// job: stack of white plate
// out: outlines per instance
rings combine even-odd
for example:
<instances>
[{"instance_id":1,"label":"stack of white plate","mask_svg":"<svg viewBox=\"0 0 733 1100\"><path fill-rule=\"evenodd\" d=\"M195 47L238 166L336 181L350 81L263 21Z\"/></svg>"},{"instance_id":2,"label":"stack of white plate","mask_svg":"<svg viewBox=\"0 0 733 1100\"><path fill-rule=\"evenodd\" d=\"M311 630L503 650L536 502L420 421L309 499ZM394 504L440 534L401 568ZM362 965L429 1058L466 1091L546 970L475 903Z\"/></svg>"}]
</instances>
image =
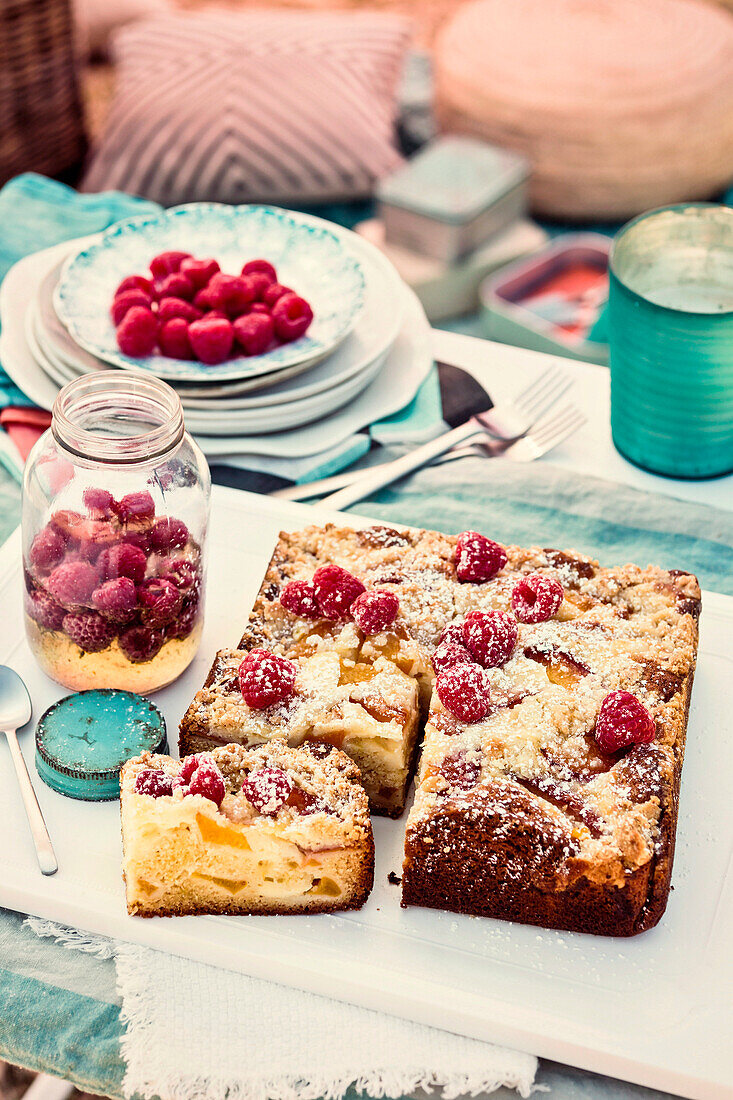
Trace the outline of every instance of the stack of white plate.
<instances>
[{"instance_id":1,"label":"stack of white plate","mask_svg":"<svg viewBox=\"0 0 733 1100\"><path fill-rule=\"evenodd\" d=\"M56 247L22 261L7 275L2 291L2 365L33 401L48 408L61 385L87 372L117 369L148 372L165 379L180 395L189 429L197 435L230 441L206 450L257 451L256 438L283 432L283 454L294 453L284 436L319 421L321 450L374 421L397 411L411 399L430 367L429 326L420 305L379 250L355 234L317 218L264 207L197 204L119 223L100 235ZM262 256L276 265L279 279L311 302L315 318L305 337L260 356L239 356L214 366L155 355L135 361L120 353L109 311L115 289L128 274L145 273L154 255L171 248L217 258L223 271L238 272L246 260ZM313 432L308 432L308 452L313 453Z\"/></svg>"}]
</instances>

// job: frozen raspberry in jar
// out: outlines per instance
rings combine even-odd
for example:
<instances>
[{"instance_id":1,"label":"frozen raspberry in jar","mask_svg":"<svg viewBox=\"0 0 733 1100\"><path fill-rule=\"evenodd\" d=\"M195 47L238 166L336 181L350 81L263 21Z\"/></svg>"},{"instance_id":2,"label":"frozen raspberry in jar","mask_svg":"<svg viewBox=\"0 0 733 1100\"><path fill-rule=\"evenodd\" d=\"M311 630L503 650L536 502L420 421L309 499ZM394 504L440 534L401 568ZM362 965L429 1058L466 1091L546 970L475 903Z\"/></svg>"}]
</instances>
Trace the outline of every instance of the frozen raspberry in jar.
<instances>
[{"instance_id":1,"label":"frozen raspberry in jar","mask_svg":"<svg viewBox=\"0 0 733 1100\"><path fill-rule=\"evenodd\" d=\"M61 630L63 620L67 613L65 609L54 600L45 592L39 589L33 592L24 594L25 600L25 608L27 615L40 626L50 630Z\"/></svg>"},{"instance_id":2,"label":"frozen raspberry in jar","mask_svg":"<svg viewBox=\"0 0 733 1100\"><path fill-rule=\"evenodd\" d=\"M503 568L507 561L507 556L503 546L474 531L465 531L457 537L455 559L457 578L463 582L482 583L491 579Z\"/></svg>"},{"instance_id":3,"label":"frozen raspberry in jar","mask_svg":"<svg viewBox=\"0 0 733 1100\"><path fill-rule=\"evenodd\" d=\"M289 776L281 769L273 767L265 767L248 773L242 784L242 793L261 815L274 816L287 801L293 788L293 783Z\"/></svg>"},{"instance_id":4,"label":"frozen raspberry in jar","mask_svg":"<svg viewBox=\"0 0 733 1100\"><path fill-rule=\"evenodd\" d=\"M116 632L113 626L95 611L71 613L67 614L63 619L62 628L65 634L85 652L94 653L104 650L111 644Z\"/></svg>"},{"instance_id":5,"label":"frozen raspberry in jar","mask_svg":"<svg viewBox=\"0 0 733 1100\"><path fill-rule=\"evenodd\" d=\"M399 611L399 600L394 593L386 589L375 589L361 593L350 607L356 625L367 635L375 635L385 630L394 623Z\"/></svg>"},{"instance_id":6,"label":"frozen raspberry in jar","mask_svg":"<svg viewBox=\"0 0 733 1100\"><path fill-rule=\"evenodd\" d=\"M293 662L262 649L253 649L243 660L239 667L239 682L243 700L253 709L262 709L285 701L294 694L295 686L296 667Z\"/></svg>"},{"instance_id":7,"label":"frozen raspberry in jar","mask_svg":"<svg viewBox=\"0 0 733 1100\"><path fill-rule=\"evenodd\" d=\"M128 577L137 584L141 583L144 577L147 565L147 557L143 550L129 542L123 542L102 551L97 560L97 567L103 579L107 580L122 576Z\"/></svg>"},{"instance_id":8,"label":"frozen raspberry in jar","mask_svg":"<svg viewBox=\"0 0 733 1100\"><path fill-rule=\"evenodd\" d=\"M58 603L68 607L74 607L87 604L100 579L97 569L90 563L83 561L72 561L58 565L49 576L47 584L48 591Z\"/></svg>"},{"instance_id":9,"label":"frozen raspberry in jar","mask_svg":"<svg viewBox=\"0 0 733 1100\"><path fill-rule=\"evenodd\" d=\"M172 795L174 787L173 778L164 771L157 769L143 769L137 774L135 782L135 792L157 798Z\"/></svg>"},{"instance_id":10,"label":"frozen raspberry in jar","mask_svg":"<svg viewBox=\"0 0 733 1100\"><path fill-rule=\"evenodd\" d=\"M360 580L338 565L330 563L318 568L313 577L313 586L317 603L324 617L334 620L349 618L354 601L366 590L364 585Z\"/></svg>"},{"instance_id":11,"label":"frozen raspberry in jar","mask_svg":"<svg viewBox=\"0 0 733 1100\"><path fill-rule=\"evenodd\" d=\"M564 596L562 587L558 581L543 574L535 573L522 578L513 588L511 600L512 609L516 617L522 623L531 624L547 621L553 617L562 603Z\"/></svg>"},{"instance_id":12,"label":"frozen raspberry in jar","mask_svg":"<svg viewBox=\"0 0 733 1100\"><path fill-rule=\"evenodd\" d=\"M656 735L656 726L653 717L642 703L630 692L622 690L615 690L606 695L602 703L594 732L595 741L604 752L612 753L636 744L648 743L654 740Z\"/></svg>"},{"instance_id":13,"label":"frozen raspberry in jar","mask_svg":"<svg viewBox=\"0 0 733 1100\"><path fill-rule=\"evenodd\" d=\"M286 584L280 595L280 603L288 612L303 618L314 620L321 618L321 612L317 602L313 585L305 581L291 581Z\"/></svg>"},{"instance_id":14,"label":"frozen raspberry in jar","mask_svg":"<svg viewBox=\"0 0 733 1100\"><path fill-rule=\"evenodd\" d=\"M304 335L313 320L313 312L311 307L305 299L294 294L286 294L279 298L272 308L272 316L277 337L284 342L292 342Z\"/></svg>"},{"instance_id":15,"label":"frozen raspberry in jar","mask_svg":"<svg viewBox=\"0 0 733 1100\"><path fill-rule=\"evenodd\" d=\"M511 657L517 641L518 627L515 617L509 613L498 611L483 612L475 610L466 616L463 626L463 642L468 651L479 664L485 667L497 667L503 665Z\"/></svg>"},{"instance_id":16,"label":"frozen raspberry in jar","mask_svg":"<svg viewBox=\"0 0 733 1100\"><path fill-rule=\"evenodd\" d=\"M441 703L461 722L472 724L483 720L491 711L490 683L484 670L476 664L458 664L439 672L436 681L436 691Z\"/></svg>"},{"instance_id":17,"label":"frozen raspberry in jar","mask_svg":"<svg viewBox=\"0 0 733 1100\"><path fill-rule=\"evenodd\" d=\"M182 596L178 588L170 581L159 578L151 578L142 582L137 591L141 622L146 626L153 628L160 628L170 623L176 618L180 611L182 603Z\"/></svg>"},{"instance_id":18,"label":"frozen raspberry in jar","mask_svg":"<svg viewBox=\"0 0 733 1100\"><path fill-rule=\"evenodd\" d=\"M164 517L157 520L153 525L150 531L150 539L152 548L159 552L165 552L171 549L185 546L189 536L188 528L184 522L174 517Z\"/></svg>"},{"instance_id":19,"label":"frozen raspberry in jar","mask_svg":"<svg viewBox=\"0 0 733 1100\"><path fill-rule=\"evenodd\" d=\"M162 631L143 626L133 626L121 633L118 639L118 644L128 660L134 663L143 663L153 659L161 649L165 639Z\"/></svg>"},{"instance_id":20,"label":"frozen raspberry in jar","mask_svg":"<svg viewBox=\"0 0 733 1100\"><path fill-rule=\"evenodd\" d=\"M94 487L90 487L85 489L82 495L83 502L90 516L95 519L111 519L115 513L115 509L116 503L111 492L102 488Z\"/></svg>"},{"instance_id":21,"label":"frozen raspberry in jar","mask_svg":"<svg viewBox=\"0 0 733 1100\"><path fill-rule=\"evenodd\" d=\"M60 532L51 526L47 526L38 533L33 540L29 554L29 561L33 568L44 572L52 569L63 560L66 548L66 541Z\"/></svg>"},{"instance_id":22,"label":"frozen raspberry in jar","mask_svg":"<svg viewBox=\"0 0 733 1100\"><path fill-rule=\"evenodd\" d=\"M137 591L134 583L129 577L119 577L105 582L92 593L92 603L95 609L111 622L121 624L126 624L134 618L137 611Z\"/></svg>"},{"instance_id":23,"label":"frozen raspberry in jar","mask_svg":"<svg viewBox=\"0 0 733 1100\"><path fill-rule=\"evenodd\" d=\"M143 523L149 521L155 515L155 504L152 496L149 491L134 492L124 495L117 504L116 510L119 519L123 524L136 523Z\"/></svg>"}]
</instances>

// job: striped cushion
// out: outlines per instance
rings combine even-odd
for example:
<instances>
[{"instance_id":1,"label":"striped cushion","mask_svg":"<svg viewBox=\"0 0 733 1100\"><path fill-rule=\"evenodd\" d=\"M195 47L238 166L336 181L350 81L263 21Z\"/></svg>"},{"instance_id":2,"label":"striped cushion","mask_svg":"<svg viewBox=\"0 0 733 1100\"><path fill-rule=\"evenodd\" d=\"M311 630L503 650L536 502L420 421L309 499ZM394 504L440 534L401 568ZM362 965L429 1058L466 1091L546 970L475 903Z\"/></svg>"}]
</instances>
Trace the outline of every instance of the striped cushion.
<instances>
[{"instance_id":1,"label":"striped cushion","mask_svg":"<svg viewBox=\"0 0 733 1100\"><path fill-rule=\"evenodd\" d=\"M81 186L86 191L117 189L170 205L191 200L296 202L322 201L370 195L377 179L399 166L401 159L394 146L395 92L409 38L409 22L390 14L212 10L200 13L178 13L149 19L122 30L113 43L118 70L118 89L106 128Z\"/></svg>"}]
</instances>

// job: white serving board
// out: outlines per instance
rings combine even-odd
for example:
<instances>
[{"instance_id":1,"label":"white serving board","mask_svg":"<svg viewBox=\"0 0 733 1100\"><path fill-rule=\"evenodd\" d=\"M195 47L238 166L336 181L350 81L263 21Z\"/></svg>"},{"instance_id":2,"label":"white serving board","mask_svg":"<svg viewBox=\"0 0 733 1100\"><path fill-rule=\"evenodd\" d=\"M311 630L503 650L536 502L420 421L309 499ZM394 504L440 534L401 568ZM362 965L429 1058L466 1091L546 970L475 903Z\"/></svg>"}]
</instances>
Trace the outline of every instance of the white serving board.
<instances>
[{"instance_id":1,"label":"white serving board","mask_svg":"<svg viewBox=\"0 0 733 1100\"><path fill-rule=\"evenodd\" d=\"M731 776L733 693L730 646L733 598L705 594L701 646L689 724L673 891L660 926L629 941L550 931L422 909L399 909L399 888L388 884L388 871L400 873L404 821L374 820L377 850L376 886L368 903L359 913L308 917L195 917L147 920L126 915L120 871L119 809L117 803L91 804L69 800L48 789L34 773L33 722L20 738L58 855L60 871L47 879L37 869L6 745L0 745L0 905L304 989L700 1100L733 1096L730 1085L731 989L733 874L731 870ZM237 643L279 530L335 518L319 509L215 488L211 537L207 625L199 655L181 680L155 697L166 717L174 752L178 720L203 679L216 648ZM25 643L21 619L20 541L17 531L0 551L0 606L3 610L0 660L23 674L33 699L35 720L63 692L39 671Z\"/></svg>"}]
</instances>

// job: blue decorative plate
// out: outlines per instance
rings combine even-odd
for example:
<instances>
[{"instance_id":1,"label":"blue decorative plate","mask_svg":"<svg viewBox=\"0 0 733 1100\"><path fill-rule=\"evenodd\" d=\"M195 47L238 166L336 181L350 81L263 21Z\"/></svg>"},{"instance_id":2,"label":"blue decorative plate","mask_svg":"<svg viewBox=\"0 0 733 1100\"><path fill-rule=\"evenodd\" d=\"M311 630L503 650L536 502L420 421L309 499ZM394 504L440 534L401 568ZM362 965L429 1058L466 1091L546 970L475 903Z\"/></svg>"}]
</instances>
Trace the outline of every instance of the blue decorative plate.
<instances>
[{"instance_id":1,"label":"blue decorative plate","mask_svg":"<svg viewBox=\"0 0 733 1100\"><path fill-rule=\"evenodd\" d=\"M112 800L119 797L119 774L122 763L144 751L165 752L167 744L165 720L156 706L146 698L126 691L111 689L100 689L81 692L67 696L51 706L40 718L36 731L36 766L39 775L48 786L65 796L88 801Z\"/></svg>"},{"instance_id":2,"label":"blue decorative plate","mask_svg":"<svg viewBox=\"0 0 733 1100\"><path fill-rule=\"evenodd\" d=\"M55 311L77 343L92 354L116 367L148 370L162 378L181 381L221 380L258 376L299 364L314 363L331 353L354 327L364 302L364 277L360 264L339 236L321 219L268 207L199 203L173 208L156 215L125 220L109 228L99 240L69 259L64 266L54 296ZM237 275L246 261L264 257L276 266L279 280L309 300L315 317L306 335L260 356L236 357L211 367L196 361L171 359L158 354L137 360L120 353L110 312L114 292L123 278L134 273L145 274L154 255L172 249L188 251L200 258L215 257L224 271Z\"/></svg>"}]
</instances>

